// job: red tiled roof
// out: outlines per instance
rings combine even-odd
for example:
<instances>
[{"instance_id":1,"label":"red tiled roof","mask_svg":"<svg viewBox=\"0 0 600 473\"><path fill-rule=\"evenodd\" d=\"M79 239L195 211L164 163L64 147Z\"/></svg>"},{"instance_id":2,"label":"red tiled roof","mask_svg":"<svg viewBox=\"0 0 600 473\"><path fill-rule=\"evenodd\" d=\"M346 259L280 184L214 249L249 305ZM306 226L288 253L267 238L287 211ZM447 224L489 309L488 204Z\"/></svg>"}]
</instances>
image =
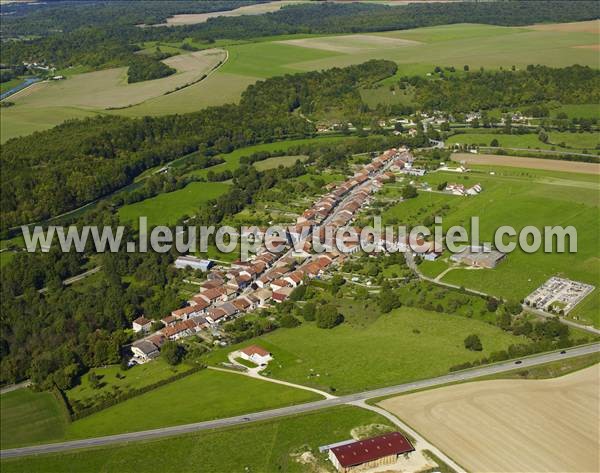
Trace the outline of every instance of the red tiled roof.
<instances>
[{"instance_id":1,"label":"red tiled roof","mask_svg":"<svg viewBox=\"0 0 600 473\"><path fill-rule=\"evenodd\" d=\"M152 321L144 317L146 316L141 316L137 318L132 322L134 323L143 326L152 323Z\"/></svg>"},{"instance_id":2,"label":"red tiled roof","mask_svg":"<svg viewBox=\"0 0 600 473\"><path fill-rule=\"evenodd\" d=\"M249 356L254 355L252 354L257 354L261 356L266 356L271 354L263 348L259 346L255 345L251 345L251 346L245 348L240 351Z\"/></svg>"},{"instance_id":3,"label":"red tiled roof","mask_svg":"<svg viewBox=\"0 0 600 473\"><path fill-rule=\"evenodd\" d=\"M397 455L409 452L414 451L414 447L403 435L398 432L394 432L386 434L330 449L336 457L343 468L354 466L379 459L391 455Z\"/></svg>"}]
</instances>

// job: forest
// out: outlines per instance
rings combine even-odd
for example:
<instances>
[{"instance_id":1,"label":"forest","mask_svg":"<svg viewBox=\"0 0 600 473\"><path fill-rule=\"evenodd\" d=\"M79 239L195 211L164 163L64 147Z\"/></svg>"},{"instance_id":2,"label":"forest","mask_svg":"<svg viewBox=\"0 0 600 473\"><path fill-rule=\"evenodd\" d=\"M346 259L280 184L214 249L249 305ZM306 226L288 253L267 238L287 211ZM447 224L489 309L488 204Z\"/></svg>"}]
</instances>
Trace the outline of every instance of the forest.
<instances>
[{"instance_id":1,"label":"forest","mask_svg":"<svg viewBox=\"0 0 600 473\"><path fill-rule=\"evenodd\" d=\"M534 1L421 3L396 6L360 3L341 4L335 3L318 3L287 6L278 11L261 15L214 18L205 23L167 28L158 27L146 28L137 27L145 14L153 16L154 21L163 20L170 12L198 12L203 5L209 12L210 6L221 2L194 2L196 10L185 2L129 2L129 7L120 2L89 2L79 7L85 10L86 21L60 3L25 16L3 17L3 37L12 36L41 35L33 39L5 42L0 56L3 64L15 65L25 61L47 62L58 67L81 64L96 68L127 64L138 44L147 41L180 41L187 38L210 43L217 39L250 39L256 37L300 33L320 33L324 34L384 31L457 23L474 23L515 26L547 22L583 21L598 18L597 2L584 0L540 0ZM132 6L146 3L157 4L143 13L131 11ZM57 16L56 24L61 25L59 34L54 24L48 25L44 11L50 12L51 18Z\"/></svg>"},{"instance_id":2,"label":"forest","mask_svg":"<svg viewBox=\"0 0 600 473\"><path fill-rule=\"evenodd\" d=\"M128 76L128 83L132 83L156 79L168 76L175 73L175 69L154 58L141 55L137 55L129 61Z\"/></svg>"},{"instance_id":3,"label":"forest","mask_svg":"<svg viewBox=\"0 0 600 473\"><path fill-rule=\"evenodd\" d=\"M420 77L403 78L401 82L415 87L415 101L424 109L433 109L451 112L464 112L489 109L497 107L520 107L528 104L539 106L551 101L563 103L600 103L600 71L589 67L576 65L557 69L544 66L529 66L524 71L481 71L471 72L461 77L451 76L443 79L431 80Z\"/></svg>"},{"instance_id":4,"label":"forest","mask_svg":"<svg viewBox=\"0 0 600 473\"><path fill-rule=\"evenodd\" d=\"M193 114L133 119L106 116L77 121L69 121L50 130L11 140L4 145L0 163L3 180L1 199L2 231L23 223L34 222L66 212L127 185L144 170L198 150L222 153L247 145L287 138L310 136L315 132L314 124L291 112L297 109L307 113L334 103L349 112L360 113L362 107L358 87L376 82L394 74L398 68L394 62L373 60L356 66L268 79L250 86L243 94L240 104L214 107Z\"/></svg>"}]
</instances>

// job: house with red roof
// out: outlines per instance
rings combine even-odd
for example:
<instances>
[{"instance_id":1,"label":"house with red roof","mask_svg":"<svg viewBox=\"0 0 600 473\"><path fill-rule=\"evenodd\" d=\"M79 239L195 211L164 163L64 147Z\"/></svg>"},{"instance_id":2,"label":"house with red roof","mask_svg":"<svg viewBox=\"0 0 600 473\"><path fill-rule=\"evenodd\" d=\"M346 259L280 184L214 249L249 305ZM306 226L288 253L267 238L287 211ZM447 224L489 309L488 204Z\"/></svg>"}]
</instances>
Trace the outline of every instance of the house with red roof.
<instances>
[{"instance_id":1,"label":"house with red roof","mask_svg":"<svg viewBox=\"0 0 600 473\"><path fill-rule=\"evenodd\" d=\"M256 345L252 345L243 349L239 352L241 358L252 362L260 366L266 364L273 359L271 353L261 347Z\"/></svg>"}]
</instances>

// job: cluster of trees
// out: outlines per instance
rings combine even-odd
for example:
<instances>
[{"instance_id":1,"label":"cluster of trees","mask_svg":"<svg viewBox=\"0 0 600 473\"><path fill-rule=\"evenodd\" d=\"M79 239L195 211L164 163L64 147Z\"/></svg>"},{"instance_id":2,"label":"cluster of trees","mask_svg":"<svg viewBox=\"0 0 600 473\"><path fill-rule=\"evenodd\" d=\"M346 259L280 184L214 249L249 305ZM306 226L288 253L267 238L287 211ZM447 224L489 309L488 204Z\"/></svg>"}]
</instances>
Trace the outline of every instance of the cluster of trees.
<instances>
[{"instance_id":1,"label":"cluster of trees","mask_svg":"<svg viewBox=\"0 0 600 473\"><path fill-rule=\"evenodd\" d=\"M536 23L578 21L598 18L595 1L542 0L523 2L465 2L427 3L392 6L373 4L344 4L320 3L287 6L276 12L252 16L218 17L201 24L167 28L141 28L134 25L163 22L168 16L179 13L197 13L231 9L251 2L229 1L204 2L182 1L174 2L162 1L110 2L106 3L82 2L76 6L71 2L48 2L47 6L20 8L15 6L5 7L14 10L3 16L2 35L8 37L35 35L37 39L3 43L2 62L6 64L18 64L25 60L47 61L61 67L73 64L85 64L96 67L118 64L124 65L131 56L136 44L146 41L181 41L190 37L197 41L214 42L216 38L246 39L264 36L301 33L349 33L403 29L464 22L503 25L526 25Z\"/></svg>"},{"instance_id":2,"label":"cluster of trees","mask_svg":"<svg viewBox=\"0 0 600 473\"><path fill-rule=\"evenodd\" d=\"M23 223L45 219L75 208L131 183L134 177L147 169L201 149L210 150L212 154L229 152L235 148L255 143L295 137L309 136L314 133L314 125L292 112L299 109L307 113L336 102L360 106L360 97L356 89L363 84L377 81L396 73L396 64L388 61L370 61L364 64L338 69L275 78L253 84L243 94L240 104L211 107L199 113L158 117L145 117L140 120L107 116L67 122L50 130L10 140L4 145L0 165L3 181L1 200L2 230Z\"/></svg>"},{"instance_id":3,"label":"cluster of trees","mask_svg":"<svg viewBox=\"0 0 600 473\"><path fill-rule=\"evenodd\" d=\"M128 76L128 83L132 83L161 78L174 74L176 70L157 59L144 55L136 55L129 61Z\"/></svg>"},{"instance_id":4,"label":"cluster of trees","mask_svg":"<svg viewBox=\"0 0 600 473\"><path fill-rule=\"evenodd\" d=\"M600 99L600 71L584 66L577 65L556 69L543 66L530 65L524 71L481 71L469 73L465 76L436 80L430 80L420 77L407 78L406 81L415 87L416 101L423 107L429 109L440 109L451 112L461 112L499 107L518 107L529 104L534 105L551 101L563 103L597 103ZM538 114L543 113L542 107L537 106L533 111Z\"/></svg>"}]
</instances>

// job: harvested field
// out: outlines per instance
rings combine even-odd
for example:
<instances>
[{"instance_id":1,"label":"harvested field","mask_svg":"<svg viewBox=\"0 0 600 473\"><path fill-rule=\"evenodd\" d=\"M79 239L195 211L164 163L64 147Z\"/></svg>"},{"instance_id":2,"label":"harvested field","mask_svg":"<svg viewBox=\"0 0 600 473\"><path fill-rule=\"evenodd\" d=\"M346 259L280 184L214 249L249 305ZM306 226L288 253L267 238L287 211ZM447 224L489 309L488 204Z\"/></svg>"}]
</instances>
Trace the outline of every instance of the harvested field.
<instances>
[{"instance_id":1,"label":"harvested field","mask_svg":"<svg viewBox=\"0 0 600 473\"><path fill-rule=\"evenodd\" d=\"M401 418L469 471L486 472L587 472L600 471L599 407L600 403L600 364L559 378L543 380L506 380L473 382L401 396L383 401L380 405Z\"/></svg>"},{"instance_id":2,"label":"harvested field","mask_svg":"<svg viewBox=\"0 0 600 473\"><path fill-rule=\"evenodd\" d=\"M176 69L177 73L164 78L131 84L127 83L127 68L125 67L74 75L63 81L41 82L25 89L14 100L19 108L26 105L33 108L58 107L75 107L101 109L123 107L143 102L149 99L157 97L198 80L207 73L226 57L226 51L219 49L210 49L187 54L175 56L165 59L164 63Z\"/></svg>"},{"instance_id":3,"label":"harvested field","mask_svg":"<svg viewBox=\"0 0 600 473\"><path fill-rule=\"evenodd\" d=\"M454 153L451 157L452 160L458 162L463 161L468 164L491 165L547 170L591 174L600 174L600 164L559 160L508 156L484 154L458 153Z\"/></svg>"},{"instance_id":4,"label":"harvested field","mask_svg":"<svg viewBox=\"0 0 600 473\"><path fill-rule=\"evenodd\" d=\"M268 3L251 5L238 8L233 10L212 12L199 14L183 14L175 15L167 19L165 23L152 26L177 26L204 23L209 19L222 16L231 17L250 15L257 15L276 11L289 4L300 3L296 1L277 1Z\"/></svg>"},{"instance_id":5,"label":"harvested field","mask_svg":"<svg viewBox=\"0 0 600 473\"><path fill-rule=\"evenodd\" d=\"M595 51L600 51L600 44L591 44L587 45L575 46L575 48L588 49L597 50Z\"/></svg>"},{"instance_id":6,"label":"harvested field","mask_svg":"<svg viewBox=\"0 0 600 473\"><path fill-rule=\"evenodd\" d=\"M543 24L533 25L527 28L542 31L574 32L592 33L599 34L600 32L600 20L592 20L588 21L565 23Z\"/></svg>"},{"instance_id":7,"label":"harvested field","mask_svg":"<svg viewBox=\"0 0 600 473\"><path fill-rule=\"evenodd\" d=\"M299 39L279 41L280 43L309 48L349 54L365 52L384 49L391 49L406 46L413 46L421 44L420 42L411 40L363 34L357 34L355 35L331 36L327 37Z\"/></svg>"}]
</instances>

